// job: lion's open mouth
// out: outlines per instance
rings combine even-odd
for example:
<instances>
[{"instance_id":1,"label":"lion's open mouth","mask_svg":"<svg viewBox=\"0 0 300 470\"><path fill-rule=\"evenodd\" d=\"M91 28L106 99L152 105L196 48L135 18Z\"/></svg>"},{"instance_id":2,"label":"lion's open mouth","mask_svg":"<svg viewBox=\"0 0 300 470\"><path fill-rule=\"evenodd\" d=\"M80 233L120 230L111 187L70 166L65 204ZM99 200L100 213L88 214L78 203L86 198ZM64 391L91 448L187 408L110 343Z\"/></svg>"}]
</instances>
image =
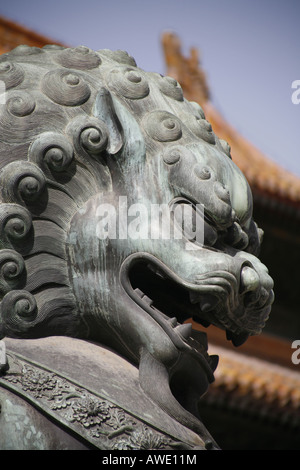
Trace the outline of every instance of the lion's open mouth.
<instances>
[{"instance_id":1,"label":"lion's open mouth","mask_svg":"<svg viewBox=\"0 0 300 470\"><path fill-rule=\"evenodd\" d=\"M226 331L226 338L238 347L245 342L249 336L249 332L237 330L228 317L228 310L233 309L236 303L237 281L233 275L227 272L218 271L205 275L198 276L194 284L189 284L177 276L155 257L146 253L140 253L137 255L133 255L127 259L121 276L123 286L132 299L151 315L166 331L176 343L189 345L204 354L207 350L207 342L206 333L193 330L191 323L185 323L189 318L206 327L212 324ZM269 301L261 309L257 309L254 314L256 321L259 322L259 315L263 310L261 317L262 327L266 320L270 307L266 309Z\"/></svg>"},{"instance_id":2,"label":"lion's open mouth","mask_svg":"<svg viewBox=\"0 0 300 470\"><path fill-rule=\"evenodd\" d=\"M224 329L215 315L218 310L218 305L226 298L229 303L234 294L231 287L234 282L233 276L228 273L215 273L210 279L205 276L199 276L198 283L188 284L178 277L156 258L146 253L139 253L128 258L123 265L121 272L121 281L127 293L132 299L158 322L172 340L178 349L187 351L195 356L205 364L208 373L212 374L217 365L217 358L207 354L207 337L205 332L192 330L192 323L184 323L191 318L198 323L207 326L212 323ZM237 346L243 343L247 338L248 334L238 334L228 328L226 332L227 338Z\"/></svg>"},{"instance_id":3,"label":"lion's open mouth","mask_svg":"<svg viewBox=\"0 0 300 470\"><path fill-rule=\"evenodd\" d=\"M188 289L172 276L166 267L151 255L138 253L138 255L133 255L126 260L121 271L121 281L128 295L154 319L165 331L179 350L187 351L201 362L211 380L213 380L213 372L217 366L218 358L215 356L209 356L207 352L207 337L204 332L192 330L192 323L183 323L191 317L198 307L190 302L189 293Z\"/></svg>"}]
</instances>

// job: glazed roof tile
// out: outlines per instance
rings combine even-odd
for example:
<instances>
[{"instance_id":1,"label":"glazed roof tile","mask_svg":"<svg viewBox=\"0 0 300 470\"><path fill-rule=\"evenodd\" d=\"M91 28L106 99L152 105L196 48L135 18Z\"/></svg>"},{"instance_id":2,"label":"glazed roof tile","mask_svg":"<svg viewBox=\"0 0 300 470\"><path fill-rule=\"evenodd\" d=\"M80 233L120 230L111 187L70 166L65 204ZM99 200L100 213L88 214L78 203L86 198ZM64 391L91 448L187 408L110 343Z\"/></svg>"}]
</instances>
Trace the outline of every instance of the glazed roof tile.
<instances>
[{"instance_id":1,"label":"glazed roof tile","mask_svg":"<svg viewBox=\"0 0 300 470\"><path fill-rule=\"evenodd\" d=\"M3 17L0 17L0 54L3 54L20 45L25 45L38 47L42 47L47 44L59 44L58 42L46 37L43 35L35 32L23 26Z\"/></svg>"},{"instance_id":2,"label":"glazed roof tile","mask_svg":"<svg viewBox=\"0 0 300 470\"><path fill-rule=\"evenodd\" d=\"M247 408L249 413L262 416L271 416L283 422L290 420L291 426L300 425L300 379L299 372L269 362L259 358L249 357L245 355L213 344L209 344L209 349L210 353L219 355L219 363L215 373L215 381L210 387L204 400L213 403L217 403L226 407L240 409Z\"/></svg>"}]
</instances>

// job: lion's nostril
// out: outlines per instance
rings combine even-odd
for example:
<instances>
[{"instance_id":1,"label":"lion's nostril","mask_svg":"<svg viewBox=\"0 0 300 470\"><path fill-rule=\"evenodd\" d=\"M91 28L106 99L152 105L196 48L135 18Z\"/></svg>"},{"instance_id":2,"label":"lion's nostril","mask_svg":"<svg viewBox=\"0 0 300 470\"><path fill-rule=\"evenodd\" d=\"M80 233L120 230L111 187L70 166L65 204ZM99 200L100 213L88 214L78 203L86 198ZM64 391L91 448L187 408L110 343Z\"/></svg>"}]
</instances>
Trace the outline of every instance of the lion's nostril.
<instances>
[{"instance_id":1,"label":"lion's nostril","mask_svg":"<svg viewBox=\"0 0 300 470\"><path fill-rule=\"evenodd\" d=\"M260 284L260 281L259 276L256 271L252 268L248 266L244 266L241 271L241 292L243 293L251 291L255 291L259 288Z\"/></svg>"}]
</instances>

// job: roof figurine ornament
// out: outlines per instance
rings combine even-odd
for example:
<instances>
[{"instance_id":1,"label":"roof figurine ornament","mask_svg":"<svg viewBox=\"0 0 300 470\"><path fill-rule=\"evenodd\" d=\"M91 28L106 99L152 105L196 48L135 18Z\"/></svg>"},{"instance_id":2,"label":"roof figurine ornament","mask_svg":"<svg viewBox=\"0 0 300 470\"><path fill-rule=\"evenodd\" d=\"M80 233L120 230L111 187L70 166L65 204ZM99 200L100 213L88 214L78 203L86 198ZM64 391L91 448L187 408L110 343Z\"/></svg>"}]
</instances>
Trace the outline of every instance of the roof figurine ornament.
<instances>
[{"instance_id":1,"label":"roof figurine ornament","mask_svg":"<svg viewBox=\"0 0 300 470\"><path fill-rule=\"evenodd\" d=\"M173 79L141 70L125 51L95 50L82 46L71 49L49 44L43 48L20 46L0 57L0 79L5 82L7 91L6 104L0 115L0 197L1 273L0 334L7 344L9 368L0 378L0 398L6 422L13 413L8 404L13 402L26 409L32 426L44 439L29 438L25 422L18 436L12 426L0 432L0 448L43 448L152 449L218 449L218 445L201 421L197 409L198 401L213 381L217 358L209 354L205 332L194 331L189 320L218 326L237 347L251 335L259 334L267 321L273 300L273 281L258 257L262 234L252 218L252 194L245 177L231 159L228 145L215 135L200 106L185 99L179 83ZM115 209L106 221L120 220L121 202L126 201L129 216L133 207L151 213L152 207L170 207L170 226L182 230L180 214L190 207L193 223L201 227L201 241L184 231L182 237L155 236L160 233L159 220L138 219L140 228L131 237L127 226L127 237L99 236L104 209ZM47 426L51 425L40 418L40 409L51 419L52 437L48 439ZM150 227L150 236L137 236Z\"/></svg>"}]
</instances>

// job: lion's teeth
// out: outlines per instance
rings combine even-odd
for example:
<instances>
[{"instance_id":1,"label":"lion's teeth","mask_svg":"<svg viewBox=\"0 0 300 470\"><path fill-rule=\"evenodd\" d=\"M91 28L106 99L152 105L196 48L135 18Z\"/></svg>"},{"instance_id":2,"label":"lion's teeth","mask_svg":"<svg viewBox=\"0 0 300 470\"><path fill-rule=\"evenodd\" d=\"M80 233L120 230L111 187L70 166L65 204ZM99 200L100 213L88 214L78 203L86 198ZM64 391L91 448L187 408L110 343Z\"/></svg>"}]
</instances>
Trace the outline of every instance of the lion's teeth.
<instances>
[{"instance_id":1,"label":"lion's teeth","mask_svg":"<svg viewBox=\"0 0 300 470\"><path fill-rule=\"evenodd\" d=\"M175 329L180 335L187 339L191 336L192 332L192 324L190 323L185 323L187 324L178 325Z\"/></svg>"},{"instance_id":2,"label":"lion's teeth","mask_svg":"<svg viewBox=\"0 0 300 470\"><path fill-rule=\"evenodd\" d=\"M149 305L152 305L153 304L153 300L151 299L138 288L135 288L134 291L143 301Z\"/></svg>"},{"instance_id":3,"label":"lion's teeth","mask_svg":"<svg viewBox=\"0 0 300 470\"><path fill-rule=\"evenodd\" d=\"M138 296L142 298L144 295L144 294L139 288L135 288L134 291Z\"/></svg>"},{"instance_id":4,"label":"lion's teeth","mask_svg":"<svg viewBox=\"0 0 300 470\"><path fill-rule=\"evenodd\" d=\"M171 326L175 327L176 326L178 322L176 317L171 317L173 318L169 318L168 321L171 325Z\"/></svg>"},{"instance_id":5,"label":"lion's teeth","mask_svg":"<svg viewBox=\"0 0 300 470\"><path fill-rule=\"evenodd\" d=\"M146 295L145 294L142 298L142 300L150 306L153 304L153 300L151 299Z\"/></svg>"}]
</instances>

